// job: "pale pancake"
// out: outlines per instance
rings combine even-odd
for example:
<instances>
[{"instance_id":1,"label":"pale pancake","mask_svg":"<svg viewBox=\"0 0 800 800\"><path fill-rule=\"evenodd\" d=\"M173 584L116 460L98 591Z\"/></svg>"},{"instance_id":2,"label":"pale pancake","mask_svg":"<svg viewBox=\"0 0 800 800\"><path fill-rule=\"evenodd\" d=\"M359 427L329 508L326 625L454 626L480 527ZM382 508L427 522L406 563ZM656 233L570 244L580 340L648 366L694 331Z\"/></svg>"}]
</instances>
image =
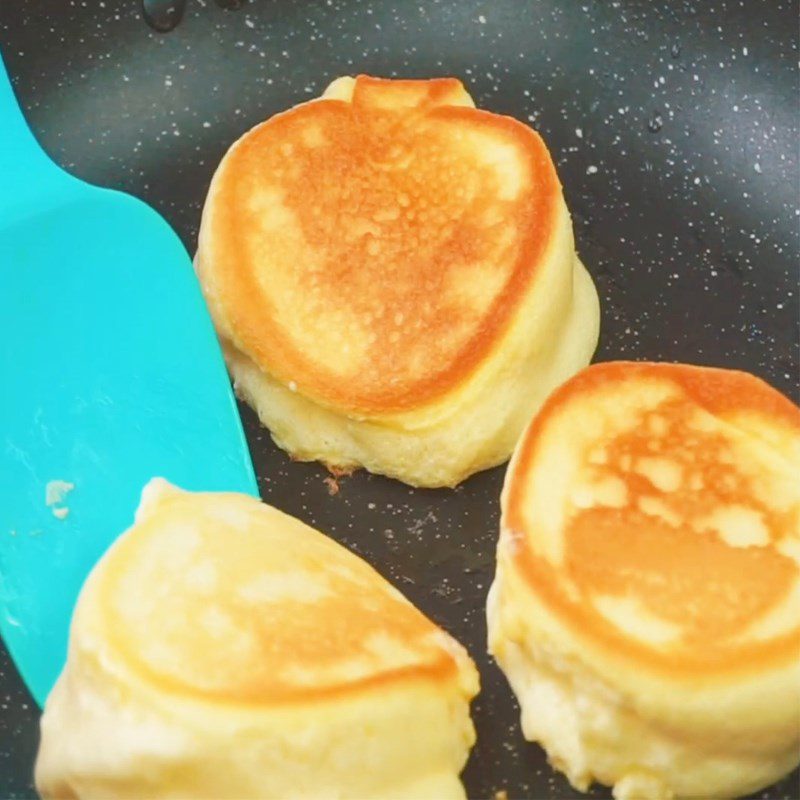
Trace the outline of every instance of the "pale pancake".
<instances>
[{"instance_id":1,"label":"pale pancake","mask_svg":"<svg viewBox=\"0 0 800 800\"><path fill-rule=\"evenodd\" d=\"M800 758L800 410L768 385L745 373L669 364L614 363L591 366L552 394L521 440L505 481L497 576L489 606L490 646L520 696L526 734L542 743L575 784L583 788L594 778L615 785L618 797L726 797L755 790L789 771ZM558 703L562 714L547 713Z\"/></svg>"},{"instance_id":2,"label":"pale pancake","mask_svg":"<svg viewBox=\"0 0 800 800\"><path fill-rule=\"evenodd\" d=\"M134 527L118 540L87 579L73 622L67 667L47 703L42 723L43 738L37 766L37 785L44 797L360 797L412 797L429 787L451 798L464 796L458 775L474 737L467 704L477 690L477 672L463 649L423 615L362 560L322 534L268 506L243 495L183 492L163 482L150 483ZM420 718L430 727L419 744L413 731ZM372 753L373 759L360 762L362 749Z\"/></svg>"},{"instance_id":3,"label":"pale pancake","mask_svg":"<svg viewBox=\"0 0 800 800\"><path fill-rule=\"evenodd\" d=\"M251 130L231 148L214 176L204 211L196 264L215 323L227 347L234 379L270 428L298 429L298 434L275 437L297 458L317 458L337 467L363 466L419 485L448 485L507 457L536 400L589 360L597 340L598 310L593 286L575 257L569 218L552 161L539 135L518 121L476 109L457 80L394 81L363 77L337 80L321 99L280 114ZM494 391L503 391L507 374L524 373L527 377L508 392L509 419L498 425L493 419ZM404 443L392 444L369 426L396 432L413 446L443 455L408 465ZM277 410L271 385L282 387L298 397L297 408ZM338 417L322 425L309 417L301 400ZM457 431L476 416L480 425L475 441L460 441ZM355 440L337 430L346 424L360 426ZM547 303L547 313L534 320L532 310Z\"/></svg>"}]
</instances>

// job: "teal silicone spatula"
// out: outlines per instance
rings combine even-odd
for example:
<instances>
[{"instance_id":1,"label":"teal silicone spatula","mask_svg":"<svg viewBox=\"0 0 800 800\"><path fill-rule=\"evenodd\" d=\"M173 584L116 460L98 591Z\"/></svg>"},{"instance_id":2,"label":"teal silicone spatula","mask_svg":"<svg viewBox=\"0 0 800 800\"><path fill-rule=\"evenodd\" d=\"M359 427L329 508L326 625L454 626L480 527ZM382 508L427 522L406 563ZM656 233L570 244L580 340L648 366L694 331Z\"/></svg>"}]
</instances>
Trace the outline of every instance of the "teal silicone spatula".
<instances>
[{"instance_id":1,"label":"teal silicone spatula","mask_svg":"<svg viewBox=\"0 0 800 800\"><path fill-rule=\"evenodd\" d=\"M0 633L35 700L42 704L64 662L70 614L84 577L115 537L131 524L142 487L152 476L163 476L187 489L234 490L257 494L257 484L219 349L189 258L177 236L159 215L141 201L121 193L87 185L56 167L39 147L24 121L0 58Z\"/></svg>"}]
</instances>

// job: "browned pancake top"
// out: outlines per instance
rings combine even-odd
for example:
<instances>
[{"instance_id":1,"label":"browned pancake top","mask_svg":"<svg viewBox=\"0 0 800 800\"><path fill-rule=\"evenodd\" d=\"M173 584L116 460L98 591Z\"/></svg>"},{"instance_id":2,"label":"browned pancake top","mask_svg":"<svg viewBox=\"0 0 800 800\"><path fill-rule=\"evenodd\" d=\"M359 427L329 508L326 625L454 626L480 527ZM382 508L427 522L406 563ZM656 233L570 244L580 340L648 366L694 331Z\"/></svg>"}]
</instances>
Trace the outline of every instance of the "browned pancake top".
<instances>
[{"instance_id":1,"label":"browned pancake top","mask_svg":"<svg viewBox=\"0 0 800 800\"><path fill-rule=\"evenodd\" d=\"M150 503L134 527L111 549L98 570L96 587L103 628L112 649L136 675L166 692L214 701L255 706L313 700L407 679L453 681L457 667L454 643L359 557L299 521L243 495L183 492L170 487Z\"/></svg>"},{"instance_id":2,"label":"browned pancake top","mask_svg":"<svg viewBox=\"0 0 800 800\"><path fill-rule=\"evenodd\" d=\"M458 80L399 81L357 78L351 102L323 98L274 117L247 133L229 152L216 175L206 211L202 270L210 274L215 307L224 318L235 344L266 372L318 401L361 412L413 408L452 389L490 353L532 280L558 218L560 188L549 154L537 134L517 121L472 108Z\"/></svg>"},{"instance_id":3,"label":"browned pancake top","mask_svg":"<svg viewBox=\"0 0 800 800\"><path fill-rule=\"evenodd\" d=\"M746 373L678 365L610 363L589 368L554 393L526 435L508 484L503 525L520 537L516 557L531 587L581 634L669 670L725 670L800 656L800 410L769 386ZM552 490L550 510L540 491L551 479L560 483Z\"/></svg>"}]
</instances>

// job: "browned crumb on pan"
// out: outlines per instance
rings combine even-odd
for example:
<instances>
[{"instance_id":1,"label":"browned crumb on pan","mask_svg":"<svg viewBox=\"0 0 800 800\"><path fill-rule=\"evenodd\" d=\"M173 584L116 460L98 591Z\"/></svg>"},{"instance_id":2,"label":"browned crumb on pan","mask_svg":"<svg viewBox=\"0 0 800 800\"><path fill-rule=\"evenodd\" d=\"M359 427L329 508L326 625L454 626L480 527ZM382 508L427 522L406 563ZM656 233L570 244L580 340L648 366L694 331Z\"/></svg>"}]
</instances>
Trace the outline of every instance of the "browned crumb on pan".
<instances>
[{"instance_id":1,"label":"browned crumb on pan","mask_svg":"<svg viewBox=\"0 0 800 800\"><path fill-rule=\"evenodd\" d=\"M337 478L333 476L327 476L323 482L327 485L329 496L334 496L338 494L340 487Z\"/></svg>"},{"instance_id":2,"label":"browned crumb on pan","mask_svg":"<svg viewBox=\"0 0 800 800\"><path fill-rule=\"evenodd\" d=\"M349 477L354 473L356 468L352 466L339 466L327 464L325 466L334 478Z\"/></svg>"},{"instance_id":3,"label":"browned crumb on pan","mask_svg":"<svg viewBox=\"0 0 800 800\"><path fill-rule=\"evenodd\" d=\"M503 789L504 790L497 790L494 794L494 800L508 800L508 795L507 790Z\"/></svg>"}]
</instances>

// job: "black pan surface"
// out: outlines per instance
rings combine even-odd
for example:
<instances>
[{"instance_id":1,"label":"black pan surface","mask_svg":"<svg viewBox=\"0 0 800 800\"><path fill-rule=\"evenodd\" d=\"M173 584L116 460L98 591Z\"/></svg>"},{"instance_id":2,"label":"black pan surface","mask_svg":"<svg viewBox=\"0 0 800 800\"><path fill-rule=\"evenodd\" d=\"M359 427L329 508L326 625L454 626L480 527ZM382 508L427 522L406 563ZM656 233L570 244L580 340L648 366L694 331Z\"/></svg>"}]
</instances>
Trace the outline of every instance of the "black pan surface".
<instances>
[{"instance_id":1,"label":"black pan surface","mask_svg":"<svg viewBox=\"0 0 800 800\"><path fill-rule=\"evenodd\" d=\"M136 0L1 0L0 46L33 129L53 159L80 177L142 196L170 221L193 252L203 198L214 167L229 144L249 126L321 91L334 76L363 72L389 76L459 75L481 106L531 123L543 134L556 160L574 218L579 252L597 282L603 309L601 343L596 358L666 359L747 369L798 400L798 7L796 2L601 0L395 2L344 0L229 3L226 10L210 0L189 0L185 18L172 33L156 33L143 22ZM483 690L473 707L479 738L464 775L470 798L489 798L504 788L512 798L579 798L548 766L540 749L521 740L517 707L501 674L485 654L484 600L491 579L503 467L476 476L455 491L420 491L364 473L342 480L339 494L329 495L323 468L289 462L247 408L241 409L264 499L322 529L370 561L426 612L466 644L481 668ZM38 713L0 645L0 798L32 798L31 772L38 736ZM800 796L797 773L758 797L786 800Z\"/></svg>"}]
</instances>

